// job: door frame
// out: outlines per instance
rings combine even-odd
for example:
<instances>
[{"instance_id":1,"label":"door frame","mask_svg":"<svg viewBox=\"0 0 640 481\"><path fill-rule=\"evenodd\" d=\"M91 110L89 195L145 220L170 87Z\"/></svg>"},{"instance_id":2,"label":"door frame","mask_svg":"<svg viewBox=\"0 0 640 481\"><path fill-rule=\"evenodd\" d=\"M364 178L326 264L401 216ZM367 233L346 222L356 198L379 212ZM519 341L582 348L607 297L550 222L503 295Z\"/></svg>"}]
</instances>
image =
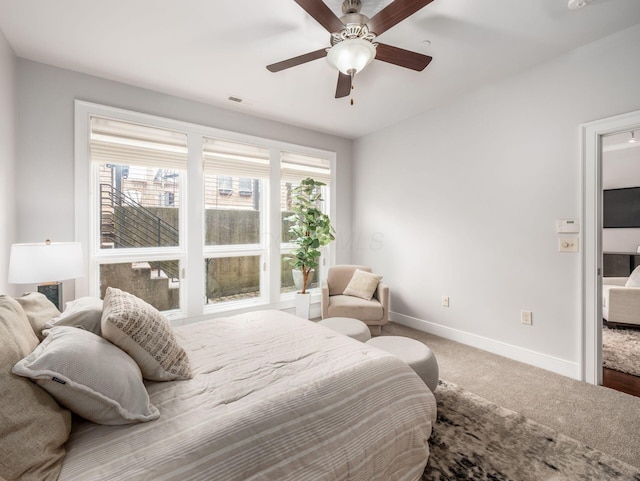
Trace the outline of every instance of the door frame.
<instances>
[{"instance_id":1,"label":"door frame","mask_svg":"<svg viewBox=\"0 0 640 481\"><path fill-rule=\"evenodd\" d=\"M583 319L582 377L587 383L602 385L602 230L602 139L604 135L620 133L631 130L640 130L640 110L615 116L587 123L581 125L581 144L583 168L583 237L582 241L583 249L582 267Z\"/></svg>"}]
</instances>

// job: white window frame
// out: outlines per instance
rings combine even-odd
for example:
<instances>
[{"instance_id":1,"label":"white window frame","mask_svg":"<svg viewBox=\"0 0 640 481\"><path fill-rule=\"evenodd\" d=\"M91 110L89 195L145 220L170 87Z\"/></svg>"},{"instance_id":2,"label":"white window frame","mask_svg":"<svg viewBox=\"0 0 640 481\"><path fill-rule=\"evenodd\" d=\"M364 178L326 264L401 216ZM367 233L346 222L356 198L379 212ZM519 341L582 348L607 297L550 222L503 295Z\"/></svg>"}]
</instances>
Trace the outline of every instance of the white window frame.
<instances>
[{"instance_id":1,"label":"white window frame","mask_svg":"<svg viewBox=\"0 0 640 481\"><path fill-rule=\"evenodd\" d=\"M75 281L76 297L99 295L98 263L123 262L147 259L160 260L179 259L181 268L180 291L180 309L166 313L171 320L190 318L194 320L205 315L249 311L257 308L288 309L294 306L294 294L280 296L281 225L280 220L280 157L282 151L291 151L330 160L332 178L326 197L332 220L336 218L335 191L336 154L333 152L214 128L83 101L75 100L75 237L83 246L83 253L88 275ZM185 177L182 182L183 190L180 194L180 246L173 247L102 250L96 244L99 234L97 195L97 173L92 176L89 147L90 121L91 116L104 117L183 132L188 136L188 165ZM217 137L236 142L260 145L269 149L270 165L270 176L261 193L265 211L261 216L261 245L239 246L204 246L204 211L202 151L204 137ZM261 277L261 297L247 300L205 305L204 261L205 257L223 257L260 254L263 273ZM335 252L332 242L325 250L321 272L334 264ZM312 301L318 302L321 294L316 290Z\"/></svg>"}]
</instances>

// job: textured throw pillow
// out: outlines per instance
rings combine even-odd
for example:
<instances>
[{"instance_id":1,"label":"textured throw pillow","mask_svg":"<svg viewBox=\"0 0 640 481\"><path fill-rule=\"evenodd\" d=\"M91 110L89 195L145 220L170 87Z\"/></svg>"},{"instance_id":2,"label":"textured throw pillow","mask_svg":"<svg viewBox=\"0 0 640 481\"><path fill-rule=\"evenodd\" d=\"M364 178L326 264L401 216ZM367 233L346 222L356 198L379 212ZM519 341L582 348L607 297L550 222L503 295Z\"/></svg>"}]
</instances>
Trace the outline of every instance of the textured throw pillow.
<instances>
[{"instance_id":1,"label":"textured throw pillow","mask_svg":"<svg viewBox=\"0 0 640 481\"><path fill-rule=\"evenodd\" d=\"M103 337L122 349L130 355L138 364L145 379L160 381L187 379L191 378L191 369L189 359L186 353L176 340L168 320L157 309L132 294L110 287L106 290L101 325Z\"/></svg>"},{"instance_id":2,"label":"textured throw pillow","mask_svg":"<svg viewBox=\"0 0 640 481\"><path fill-rule=\"evenodd\" d=\"M380 280L384 277L358 269L356 269L352 277L344 291L343 294L346 295L358 297L367 300L371 300Z\"/></svg>"},{"instance_id":3,"label":"textured throw pillow","mask_svg":"<svg viewBox=\"0 0 640 481\"><path fill-rule=\"evenodd\" d=\"M30 322L33 330L39 339L43 339L42 331L48 321L60 315L60 312L57 308L44 294L37 292L24 293L22 297L15 299L20 303Z\"/></svg>"},{"instance_id":4,"label":"textured throw pillow","mask_svg":"<svg viewBox=\"0 0 640 481\"><path fill-rule=\"evenodd\" d=\"M15 364L13 373L33 380L61 404L80 416L99 424L116 425L150 421L159 418L159 412L150 402L139 367L127 354L99 336L87 331L68 326L59 326L49 330L46 337L33 352Z\"/></svg>"},{"instance_id":5,"label":"textured throw pillow","mask_svg":"<svg viewBox=\"0 0 640 481\"><path fill-rule=\"evenodd\" d=\"M636 267L628 278L625 287L640 287L640 266Z\"/></svg>"},{"instance_id":6,"label":"textured throw pillow","mask_svg":"<svg viewBox=\"0 0 640 481\"><path fill-rule=\"evenodd\" d=\"M48 393L28 379L14 375L11 371L13 365L34 350L38 344L38 340L23 309L16 300L8 296L0 296L0 385L2 389L0 396L0 477L9 480L36 481L53 481L57 480L63 458L65 454L64 445L68 439L71 427L71 414L67 409L62 409Z\"/></svg>"},{"instance_id":7,"label":"textured throw pillow","mask_svg":"<svg viewBox=\"0 0 640 481\"><path fill-rule=\"evenodd\" d=\"M71 326L81 328L101 336L101 320L103 308L103 301L95 297L82 297L67 303L64 311L58 316L48 321L45 325L45 329L49 329L55 326Z\"/></svg>"}]
</instances>

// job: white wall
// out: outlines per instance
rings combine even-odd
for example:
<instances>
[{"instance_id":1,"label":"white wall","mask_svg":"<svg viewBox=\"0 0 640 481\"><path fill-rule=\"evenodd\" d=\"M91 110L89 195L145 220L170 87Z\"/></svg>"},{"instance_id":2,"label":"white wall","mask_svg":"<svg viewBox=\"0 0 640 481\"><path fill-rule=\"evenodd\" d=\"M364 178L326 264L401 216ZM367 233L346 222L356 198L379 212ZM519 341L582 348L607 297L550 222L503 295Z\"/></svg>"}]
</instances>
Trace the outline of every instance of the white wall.
<instances>
[{"instance_id":1,"label":"white wall","mask_svg":"<svg viewBox=\"0 0 640 481\"><path fill-rule=\"evenodd\" d=\"M640 42L640 25L509 78L504 79L435 110L357 140L354 145L354 236L363 240L353 248L353 262L371 265L391 285L392 319L578 378L581 349L581 254L558 253L555 220L581 218L581 165L579 124L640 108L640 62L631 61ZM520 310L533 310L533 326L526 326L520 322ZM450 296L450 308L441 307L442 295Z\"/></svg>"},{"instance_id":2,"label":"white wall","mask_svg":"<svg viewBox=\"0 0 640 481\"><path fill-rule=\"evenodd\" d=\"M74 100L77 99L247 134L337 152L337 206L350 205L352 141L203 104L176 97L26 60L18 59L18 150L17 193L18 209L17 240L23 242L42 241L47 238L58 241L74 240ZM332 219L338 233L351 231L351 209L338 208L336 219ZM347 262L350 257L350 245L337 245L336 262ZM68 281L69 289L73 288L72 281Z\"/></svg>"},{"instance_id":3,"label":"white wall","mask_svg":"<svg viewBox=\"0 0 640 481\"><path fill-rule=\"evenodd\" d=\"M16 83L17 59L2 32L0 30L0 106L0 167L0 293L15 294L14 287L9 285L7 281L10 246L15 240L15 209L16 151L16 97L15 93Z\"/></svg>"},{"instance_id":4,"label":"white wall","mask_svg":"<svg viewBox=\"0 0 640 481\"><path fill-rule=\"evenodd\" d=\"M603 153L602 164L602 189L611 189L640 186L640 143L636 142L632 147ZM604 252L635 252L640 243L640 228L607 228L602 231L602 243Z\"/></svg>"}]
</instances>

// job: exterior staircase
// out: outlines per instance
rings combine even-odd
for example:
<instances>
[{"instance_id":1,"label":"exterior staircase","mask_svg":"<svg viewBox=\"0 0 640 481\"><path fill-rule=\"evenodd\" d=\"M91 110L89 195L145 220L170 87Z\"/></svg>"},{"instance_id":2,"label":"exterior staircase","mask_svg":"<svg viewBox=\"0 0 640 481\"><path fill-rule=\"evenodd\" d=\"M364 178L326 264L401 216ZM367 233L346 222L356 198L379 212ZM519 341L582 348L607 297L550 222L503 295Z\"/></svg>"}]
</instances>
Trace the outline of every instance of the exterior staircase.
<instances>
[{"instance_id":1,"label":"exterior staircase","mask_svg":"<svg viewBox=\"0 0 640 481\"><path fill-rule=\"evenodd\" d=\"M106 249L175 246L179 245L179 231L151 210L132 200L125 194L109 184L100 184L100 212L101 248ZM161 309L162 305L167 303L172 304L171 299L175 299L177 305L177 293L179 285L179 262L170 260L150 262L135 262L122 268L122 264L106 264L101 267L102 273L112 279L118 279L118 285L123 289L132 292L144 292L155 293L154 297L160 299L159 303L151 303L161 310L171 309L171 306Z\"/></svg>"}]
</instances>

